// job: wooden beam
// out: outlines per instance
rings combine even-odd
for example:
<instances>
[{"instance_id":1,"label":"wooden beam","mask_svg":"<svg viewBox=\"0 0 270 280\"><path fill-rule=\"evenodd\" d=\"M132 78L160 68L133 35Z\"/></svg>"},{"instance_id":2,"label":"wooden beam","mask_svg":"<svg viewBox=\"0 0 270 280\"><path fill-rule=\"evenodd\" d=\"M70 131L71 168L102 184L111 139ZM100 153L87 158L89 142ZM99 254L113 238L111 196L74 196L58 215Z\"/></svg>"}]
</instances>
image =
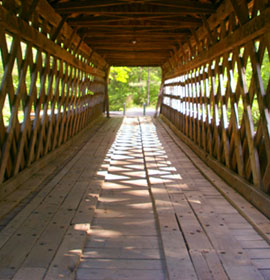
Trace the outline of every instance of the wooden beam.
<instances>
[{"instance_id":1,"label":"wooden beam","mask_svg":"<svg viewBox=\"0 0 270 280\"><path fill-rule=\"evenodd\" d=\"M217 9L215 14L211 15L207 20L209 27L211 30L216 28L220 23L221 22L227 18L228 16L232 14L233 10L233 8L230 2L228 1L223 1ZM199 40L203 40L207 34L206 28L203 26L196 30L197 35ZM191 36L192 45L195 44L196 44L196 40L192 37ZM182 49L184 49L188 48L187 44L184 44ZM235 0L239 3L243 0ZM162 67L165 69L168 67L165 65ZM178 56L183 55L180 53L176 55ZM169 63L170 62L166 62L167 66ZM181 50L177 52L182 52Z\"/></svg>"},{"instance_id":2,"label":"wooden beam","mask_svg":"<svg viewBox=\"0 0 270 280\"><path fill-rule=\"evenodd\" d=\"M121 66L138 67L143 67L141 66L148 67L159 67L164 60L160 60L156 62L151 60L147 61L139 61L135 60L133 61L131 60L125 61L121 59L122 60L110 60L110 65L113 66Z\"/></svg>"},{"instance_id":3,"label":"wooden beam","mask_svg":"<svg viewBox=\"0 0 270 280\"><path fill-rule=\"evenodd\" d=\"M70 2L65 2L53 5L54 9L60 14L71 13L101 13L122 14L127 15L136 13L139 14L143 14L143 12L139 11L134 12L129 10L130 5L122 2L110 1L106 1L101 2L97 1L74 1ZM211 14L215 12L215 9L213 5L189 1L178 1L173 4L168 2L167 3L156 1L150 1L144 4L144 6L149 7L150 14L155 14L159 12L163 14L168 14L168 12L172 12L176 13L176 11L182 14ZM115 6L121 6L121 10L115 12L110 10L106 10L106 8ZM159 9L157 11L153 12L152 6L157 6ZM130 4L134 5L134 1Z\"/></svg>"},{"instance_id":4,"label":"wooden beam","mask_svg":"<svg viewBox=\"0 0 270 280\"><path fill-rule=\"evenodd\" d=\"M135 56L126 58L124 57L111 57L111 55L108 59L109 64L110 63L113 61L117 61L123 65L127 63L128 64L130 64L130 62L134 63L135 62L138 67L140 64L141 63L146 64L144 63L149 64L150 62L153 63L159 63L166 60L168 58L166 57L151 57L149 58L145 57L141 57Z\"/></svg>"},{"instance_id":5,"label":"wooden beam","mask_svg":"<svg viewBox=\"0 0 270 280\"><path fill-rule=\"evenodd\" d=\"M169 48L175 47L174 41L164 40L160 41L156 40L152 42L148 41L143 41L136 39L132 39L134 40L130 40L122 42L117 40L116 42L111 43L111 44L107 41L103 43L101 42L97 42L89 40L87 41L92 46L90 47L100 48L104 48L102 47L109 48L124 48L127 50L146 47L147 48L151 47L154 49L167 48L171 49Z\"/></svg>"},{"instance_id":6,"label":"wooden beam","mask_svg":"<svg viewBox=\"0 0 270 280\"><path fill-rule=\"evenodd\" d=\"M61 20L61 16L55 12L55 11L52 7L47 1L48 0L39 0L38 4L36 8L36 13L40 15L44 20L48 22L55 28L58 26ZM80 36L75 32L73 35L73 29L65 22L61 30L61 36L67 39L67 42L71 36L72 37L72 41L76 46L79 42L80 40ZM80 47L80 52L86 56L87 57L91 51L90 47L83 42L82 43ZM94 54L93 57L98 63L101 66L106 64L106 63L103 58L100 57L96 54Z\"/></svg>"},{"instance_id":7,"label":"wooden beam","mask_svg":"<svg viewBox=\"0 0 270 280\"><path fill-rule=\"evenodd\" d=\"M111 62L109 61L116 60L121 61L121 60L126 62L129 61L134 60L138 61L137 63L139 66L139 61L142 60L150 61L154 61L158 62L166 60L169 57L167 56L162 56L160 55L156 57L147 57L145 54L144 56L138 55L130 55L126 57L123 56L109 55L107 57L105 53L104 56L105 57L107 58L109 63Z\"/></svg>"},{"instance_id":8,"label":"wooden beam","mask_svg":"<svg viewBox=\"0 0 270 280\"><path fill-rule=\"evenodd\" d=\"M168 15L159 15L151 16L147 15L119 16L111 15L113 16L100 16L96 17L95 15L91 16L85 16L85 13L83 16L79 16L70 18L68 22L74 22L83 20L88 22L92 24L98 24L115 23L119 22L122 23L127 22L128 25L130 21L131 22L145 21L150 22L159 22L157 23L163 22L177 24L183 22L191 22L191 23L195 22L200 23L202 22L199 18L190 16Z\"/></svg>"},{"instance_id":9,"label":"wooden beam","mask_svg":"<svg viewBox=\"0 0 270 280\"><path fill-rule=\"evenodd\" d=\"M148 32L140 32L124 31L120 33L118 33L112 30L112 32L107 32L109 31L103 32L99 31L92 31L94 32L89 31L81 32L82 35L85 34L85 38L95 38L95 40L102 39L107 40L105 39L112 38L123 38L132 37L132 38L136 37L145 38L145 37L151 40L154 38L163 39L161 38L167 39L171 39L175 41L175 37L177 36L179 40L179 38L183 38L191 33L184 29L181 30L176 32L162 32L164 33L158 32L152 32L154 31Z\"/></svg>"},{"instance_id":10,"label":"wooden beam","mask_svg":"<svg viewBox=\"0 0 270 280\"><path fill-rule=\"evenodd\" d=\"M108 119L110 116L109 104L109 100L108 88L109 78L110 68L109 66L107 70L106 68L105 75L105 80L104 78L105 82L105 105L106 115Z\"/></svg>"},{"instance_id":11,"label":"wooden beam","mask_svg":"<svg viewBox=\"0 0 270 280\"><path fill-rule=\"evenodd\" d=\"M39 2L39 0L33 0L32 3L31 2L29 9L27 4L23 5L23 9L24 8L20 16L22 19L27 21L31 16L34 12Z\"/></svg>"},{"instance_id":12,"label":"wooden beam","mask_svg":"<svg viewBox=\"0 0 270 280\"><path fill-rule=\"evenodd\" d=\"M183 9L184 8L189 8L194 11L197 10L198 13L203 12L203 11L208 13L209 14L213 13L215 12L215 8L214 5L210 4L192 1L186 1L183 0L179 1L150 1L149 4L155 6L166 7Z\"/></svg>"},{"instance_id":13,"label":"wooden beam","mask_svg":"<svg viewBox=\"0 0 270 280\"><path fill-rule=\"evenodd\" d=\"M134 16L138 15L141 16L145 15L160 16L181 16L203 14L207 15L215 12L211 11L213 12L205 12L197 9L190 10L192 9L177 9L163 8L162 10L150 11L152 10L146 11L119 11L121 10L115 11L107 10L100 8L102 9L82 9L75 12L74 10L67 11L67 10L61 11L63 10L55 9L58 13L63 15L68 14L69 16L76 15L80 13L82 13L85 15L109 16Z\"/></svg>"},{"instance_id":14,"label":"wooden beam","mask_svg":"<svg viewBox=\"0 0 270 280\"><path fill-rule=\"evenodd\" d=\"M63 10L73 10L74 12L80 11L82 11L88 8L101 8L108 7L119 6L123 5L123 2L119 2L111 0L107 0L102 2L98 1L90 1L92 2L87 1L65 2L53 5L54 8L57 12L62 13Z\"/></svg>"},{"instance_id":15,"label":"wooden beam","mask_svg":"<svg viewBox=\"0 0 270 280\"><path fill-rule=\"evenodd\" d=\"M235 13L238 18L241 25L246 24L249 19L249 15L248 6L245 0L242 1L241 6L238 4L236 0L230 0L230 2L233 8Z\"/></svg>"},{"instance_id":16,"label":"wooden beam","mask_svg":"<svg viewBox=\"0 0 270 280\"><path fill-rule=\"evenodd\" d=\"M170 17L170 20L166 19L153 19L148 17L140 18L134 17L136 18L126 18L114 19L116 18L110 19L100 19L102 18L97 19L92 17L83 18L81 16L74 18L70 18L68 21L69 24L74 25L80 25L99 26L108 25L108 23L113 23L113 26L117 25L124 26L122 25L129 26L133 26L132 22L144 21L147 21L147 26L154 26L158 25L165 24L170 26L172 24L177 26L178 25L186 24L187 23L192 25L193 24L200 24L203 22L199 19L194 17ZM135 26L141 26L141 24L136 24Z\"/></svg>"},{"instance_id":17,"label":"wooden beam","mask_svg":"<svg viewBox=\"0 0 270 280\"><path fill-rule=\"evenodd\" d=\"M106 51L106 53L111 55L118 56L135 56L133 55L139 56L154 57L158 55L162 55L167 57L169 55L167 51L161 51L157 50L149 51L131 51L127 50L121 51L115 50L117 51L112 50L110 51Z\"/></svg>"},{"instance_id":18,"label":"wooden beam","mask_svg":"<svg viewBox=\"0 0 270 280\"><path fill-rule=\"evenodd\" d=\"M135 47L129 46L129 52L134 52L149 51L158 50L163 51L165 50L169 52L169 51L173 50L173 47L168 46L166 47L161 47L157 46L151 47L152 46L146 47ZM127 47L125 46L118 46L120 47L114 46L104 46L94 47L92 46L94 50L100 54L105 53L109 51L125 51Z\"/></svg>"},{"instance_id":19,"label":"wooden beam","mask_svg":"<svg viewBox=\"0 0 270 280\"><path fill-rule=\"evenodd\" d=\"M77 54L78 51L84 39L84 36L82 36L81 39L76 47L75 52L74 50L74 55Z\"/></svg>"},{"instance_id":20,"label":"wooden beam","mask_svg":"<svg viewBox=\"0 0 270 280\"><path fill-rule=\"evenodd\" d=\"M72 32L66 43L66 48L69 49L71 47L73 40L74 37L77 32L78 28L73 28Z\"/></svg>"},{"instance_id":21,"label":"wooden beam","mask_svg":"<svg viewBox=\"0 0 270 280\"><path fill-rule=\"evenodd\" d=\"M200 21L186 22L180 22L177 24L166 24L166 22L153 24L147 23L148 24L143 23L139 24L140 23L126 24L122 23L110 25L111 24L97 24L99 23L92 24L91 21L85 20L76 20L78 21L73 20L69 20L70 21L68 23L72 26L86 27L90 27L95 29L98 28L115 29L119 30L119 28L126 30L128 29L141 28L146 29L153 28L158 30L163 29L174 29L187 28L196 27L200 26Z\"/></svg>"},{"instance_id":22,"label":"wooden beam","mask_svg":"<svg viewBox=\"0 0 270 280\"><path fill-rule=\"evenodd\" d=\"M195 68L227 52L232 50L237 47L243 45L251 40L252 40L268 31L270 27L270 8L265 9L261 15L249 21L244 25L235 30L233 34L229 35L224 39L211 47L207 50L206 50L193 60L184 66L178 69L173 73L167 74L165 78L174 77L186 73L190 70Z\"/></svg>"},{"instance_id":23,"label":"wooden beam","mask_svg":"<svg viewBox=\"0 0 270 280\"><path fill-rule=\"evenodd\" d=\"M146 62L148 63L149 61L157 63L161 61L163 61L167 59L167 57L148 57L150 58L137 56L130 57L124 58L126 57L115 57L111 56L108 58L108 62L115 61L122 62L122 64L129 63L129 61L133 63L134 62L136 62L139 67L141 61L142 62Z\"/></svg>"},{"instance_id":24,"label":"wooden beam","mask_svg":"<svg viewBox=\"0 0 270 280\"><path fill-rule=\"evenodd\" d=\"M56 40L63 26L66 21L67 17L67 15L64 15L58 25L56 29L51 37L51 40L54 41Z\"/></svg>"},{"instance_id":25,"label":"wooden beam","mask_svg":"<svg viewBox=\"0 0 270 280\"><path fill-rule=\"evenodd\" d=\"M25 40L32 43L35 46L39 47L49 53L56 56L61 59L78 68L91 74L104 77L105 73L97 68L94 68L84 63L77 59L71 54L59 46L55 44L44 35L39 32L30 26L25 22L15 16L10 15L6 9L0 6L0 27L8 30L21 37Z\"/></svg>"},{"instance_id":26,"label":"wooden beam","mask_svg":"<svg viewBox=\"0 0 270 280\"><path fill-rule=\"evenodd\" d=\"M195 40L197 45L199 46L200 44L197 34L194 28L191 28L191 32L194 37Z\"/></svg>"},{"instance_id":27,"label":"wooden beam","mask_svg":"<svg viewBox=\"0 0 270 280\"><path fill-rule=\"evenodd\" d=\"M207 32L210 43L213 45L215 41L209 26L208 22L204 16L202 16L203 24Z\"/></svg>"},{"instance_id":28,"label":"wooden beam","mask_svg":"<svg viewBox=\"0 0 270 280\"><path fill-rule=\"evenodd\" d=\"M146 36L141 37L141 36L118 37L116 37L112 36L103 40L100 38L88 38L84 41L90 44L88 45L98 46L109 45L116 46L120 46L120 44L126 44L130 46L131 42L133 44L147 45L150 46L154 44L164 45L164 47L169 44L176 46L178 45L175 40L176 39L170 38L161 38L155 37L149 38ZM111 39L114 38L114 40Z\"/></svg>"}]
</instances>

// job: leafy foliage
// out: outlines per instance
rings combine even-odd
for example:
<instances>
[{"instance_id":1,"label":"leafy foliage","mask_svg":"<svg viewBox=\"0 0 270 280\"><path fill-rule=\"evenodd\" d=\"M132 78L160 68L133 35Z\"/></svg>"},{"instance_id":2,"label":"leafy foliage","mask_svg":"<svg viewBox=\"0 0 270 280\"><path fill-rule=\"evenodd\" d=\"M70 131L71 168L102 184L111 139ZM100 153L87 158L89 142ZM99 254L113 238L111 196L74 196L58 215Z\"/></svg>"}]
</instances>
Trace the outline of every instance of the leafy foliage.
<instances>
[{"instance_id":1,"label":"leafy foliage","mask_svg":"<svg viewBox=\"0 0 270 280\"><path fill-rule=\"evenodd\" d=\"M119 110L123 108L123 103L126 103L126 107L138 106L142 106L144 102L147 103L147 89L148 71L149 73L149 105L154 105L156 104L161 81L161 69L152 67L111 67L109 79L110 79L109 86L109 90L110 110Z\"/></svg>"}]
</instances>

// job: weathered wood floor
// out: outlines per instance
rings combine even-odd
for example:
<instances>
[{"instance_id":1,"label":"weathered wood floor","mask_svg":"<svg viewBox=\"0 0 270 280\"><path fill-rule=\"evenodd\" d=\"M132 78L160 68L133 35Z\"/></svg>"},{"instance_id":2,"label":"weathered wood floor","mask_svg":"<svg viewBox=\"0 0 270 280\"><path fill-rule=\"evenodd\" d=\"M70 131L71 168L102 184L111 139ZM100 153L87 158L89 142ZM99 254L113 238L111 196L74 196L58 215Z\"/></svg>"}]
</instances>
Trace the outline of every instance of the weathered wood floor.
<instances>
[{"instance_id":1,"label":"weathered wood floor","mask_svg":"<svg viewBox=\"0 0 270 280\"><path fill-rule=\"evenodd\" d=\"M269 221L233 191L226 191L231 198L232 203L239 201L239 209L234 208L212 184L227 190L226 184L219 179L190 152L184 153L182 144L169 135L164 127L157 121L153 123L150 117L125 118L121 127L122 118L113 118L102 124L97 125L82 135L75 154L69 149L49 164L55 168L46 167L33 173L20 187L0 202L0 207L10 215L2 215L0 237L0 279L79 279L99 280L142 279L150 280L167 279L183 280L196 279L221 279L250 280L270 279L270 247L266 241L270 226ZM266 239L260 235L239 212L243 213L254 224L263 224L264 228L261 233ZM18 197L24 198L19 204ZM204 172L204 177L196 165Z\"/></svg>"}]
</instances>

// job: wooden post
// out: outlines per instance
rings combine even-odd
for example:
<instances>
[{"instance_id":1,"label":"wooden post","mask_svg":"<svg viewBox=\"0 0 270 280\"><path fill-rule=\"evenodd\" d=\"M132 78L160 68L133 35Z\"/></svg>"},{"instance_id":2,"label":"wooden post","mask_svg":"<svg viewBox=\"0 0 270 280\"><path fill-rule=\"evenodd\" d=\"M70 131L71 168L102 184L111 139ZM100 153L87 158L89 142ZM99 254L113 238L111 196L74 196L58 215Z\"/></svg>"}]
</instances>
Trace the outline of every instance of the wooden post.
<instances>
[{"instance_id":1,"label":"wooden post","mask_svg":"<svg viewBox=\"0 0 270 280\"><path fill-rule=\"evenodd\" d=\"M61 30L63 26L66 21L67 17L67 15L65 15L61 20L53 34L52 33L51 40L53 41L57 40L58 35L59 35Z\"/></svg>"},{"instance_id":2,"label":"wooden post","mask_svg":"<svg viewBox=\"0 0 270 280\"><path fill-rule=\"evenodd\" d=\"M105 80L104 78L105 82L105 106L106 114L107 118L110 118L109 105L109 100L108 89L109 77L110 67L108 67L108 69L106 71Z\"/></svg>"}]
</instances>

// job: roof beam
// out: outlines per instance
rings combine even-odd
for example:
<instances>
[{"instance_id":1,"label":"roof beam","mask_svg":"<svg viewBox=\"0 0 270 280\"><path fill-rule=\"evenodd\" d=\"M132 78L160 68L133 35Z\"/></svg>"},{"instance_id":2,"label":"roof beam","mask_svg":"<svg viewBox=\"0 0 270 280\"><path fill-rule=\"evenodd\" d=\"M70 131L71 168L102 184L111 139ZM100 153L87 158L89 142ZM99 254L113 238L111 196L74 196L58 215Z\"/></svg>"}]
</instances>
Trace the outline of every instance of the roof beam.
<instances>
[{"instance_id":1,"label":"roof beam","mask_svg":"<svg viewBox=\"0 0 270 280\"><path fill-rule=\"evenodd\" d=\"M213 5L205 3L203 3L195 1L184 1L180 0L182 1L165 1L167 2L161 1L152 1L148 3L155 6L165 7L176 8L180 9L184 8L188 8L199 11L204 11L210 14L215 12L215 8Z\"/></svg>"},{"instance_id":2,"label":"roof beam","mask_svg":"<svg viewBox=\"0 0 270 280\"><path fill-rule=\"evenodd\" d=\"M144 57L147 58L153 58L168 57L169 55L167 51L155 51L157 50L151 51L144 51L130 52L125 50L123 51L100 51L100 54L103 55L107 56L108 54L110 57L111 58L115 57L118 58L140 58Z\"/></svg>"},{"instance_id":3,"label":"roof beam","mask_svg":"<svg viewBox=\"0 0 270 280\"><path fill-rule=\"evenodd\" d=\"M165 24L167 23L151 24L146 25L142 24L117 24L113 25L107 24L92 24L88 21L79 20L77 21L73 21L69 22L71 26L87 27L91 26L91 28L102 28L117 29L122 28L127 29L140 28L144 28L142 29L146 30L149 28L175 29L196 27L200 26L200 22L180 22L177 24Z\"/></svg>"},{"instance_id":4,"label":"roof beam","mask_svg":"<svg viewBox=\"0 0 270 280\"><path fill-rule=\"evenodd\" d=\"M197 25L202 23L202 20L194 17L173 17L175 18L170 17L170 20L166 19L163 19L150 17L130 18L131 17L118 19L114 19L116 18L108 19L97 19L94 17L88 18L84 18L80 17L75 18L71 18L67 21L72 25L96 25L100 26L105 25L109 23L115 23L113 22L119 23L114 25L126 25L125 21L126 22L128 22L127 26L131 26L129 22L136 22L143 20L147 20L148 24L148 25L171 24L176 25L180 24L181 25L185 23L191 24L195 24Z\"/></svg>"},{"instance_id":5,"label":"roof beam","mask_svg":"<svg viewBox=\"0 0 270 280\"><path fill-rule=\"evenodd\" d=\"M115 23L117 24L109 25L110 26L123 26L123 25L128 27L131 26L141 26L144 24L136 24L135 22L139 22L141 20L136 18L130 19L131 18L120 19L116 19L96 20L92 20L92 18L87 18L83 19L82 17L78 17L76 18L72 18L68 20L68 23L74 26L79 26L77 25L86 26L108 26L108 22L109 23L117 22ZM167 19L163 20L159 19L151 19L143 18L148 21L147 22L147 26L166 25L181 25L181 26L186 24L191 25L198 25L202 23L202 20L197 18L191 17L178 17L173 20L172 19L168 20ZM133 24L130 24L130 22L134 22Z\"/></svg>"},{"instance_id":6,"label":"roof beam","mask_svg":"<svg viewBox=\"0 0 270 280\"><path fill-rule=\"evenodd\" d=\"M168 51L173 50L173 46L159 46L161 45L155 46L145 46L137 47L139 46L133 47L130 43L129 47L128 45L114 46L100 46L96 47L91 45L91 47L99 53L101 53L101 51L109 51L113 50L124 51L128 48L129 48L129 51L133 52L142 51L146 51L159 50L164 51L164 50Z\"/></svg>"},{"instance_id":7,"label":"roof beam","mask_svg":"<svg viewBox=\"0 0 270 280\"><path fill-rule=\"evenodd\" d=\"M192 1L178 1L176 2L168 1L165 4L159 1L150 1L144 4L139 4L132 2L128 4L122 2L110 1L74 1L70 2L65 2L53 5L54 9L60 14L87 13L107 13L127 15L136 13L141 14L145 12L136 11L132 12L125 8L131 5L138 5L138 7L142 6L157 7L157 11L166 14L170 11L175 13L177 12L183 14L211 14L215 12L214 6L209 4ZM106 7L110 7L110 8L121 5L121 11L114 12L110 10L106 11ZM156 11L151 12L152 9L149 9L149 13L147 10L146 14L155 14ZM176 8L179 11L175 11ZM162 7L162 9L159 8Z\"/></svg>"},{"instance_id":8,"label":"roof beam","mask_svg":"<svg viewBox=\"0 0 270 280\"><path fill-rule=\"evenodd\" d=\"M175 41L171 40L159 40L151 41L153 40L146 41L142 41L136 38L137 39L121 41L121 46L129 47L133 45L132 44L138 47L158 45L163 47L167 47L171 45L176 45ZM91 40L87 40L88 43L95 47L104 46L120 46L120 41L116 41L108 40L103 41L99 40L100 41Z\"/></svg>"},{"instance_id":9,"label":"roof beam","mask_svg":"<svg viewBox=\"0 0 270 280\"><path fill-rule=\"evenodd\" d=\"M121 32L118 31L120 30L110 29L112 30L104 29L79 29L78 34L84 34L88 37L99 37L103 39L108 37L106 36L121 37L131 36L152 37L171 37L175 39L178 36L184 36L191 35L191 31L187 28L188 29L179 29L176 31L171 31L163 32L160 30L154 32L153 30L121 30Z\"/></svg>"},{"instance_id":10,"label":"roof beam","mask_svg":"<svg viewBox=\"0 0 270 280\"><path fill-rule=\"evenodd\" d=\"M94 50L102 56L106 58L109 63L120 61L125 62L131 61L135 63L156 63L161 65L166 60L175 53L178 46L189 39L192 33L191 30L195 30L204 23L202 19L214 13L216 6L205 0L101 0L59 0L54 2L53 7L62 17L66 15L68 24L72 27L78 29L78 33L83 37L85 42ZM212 0L213 4L218 0Z\"/></svg>"},{"instance_id":11,"label":"roof beam","mask_svg":"<svg viewBox=\"0 0 270 280\"><path fill-rule=\"evenodd\" d=\"M79 11L84 12L85 9L90 8L99 8L110 7L122 5L124 4L121 2L117 2L113 0L101 1L103 2L97 1L90 1L84 0L86 1L77 1L57 3L58 4L53 5L54 9L58 12L62 14L65 11L75 12Z\"/></svg>"}]
</instances>

